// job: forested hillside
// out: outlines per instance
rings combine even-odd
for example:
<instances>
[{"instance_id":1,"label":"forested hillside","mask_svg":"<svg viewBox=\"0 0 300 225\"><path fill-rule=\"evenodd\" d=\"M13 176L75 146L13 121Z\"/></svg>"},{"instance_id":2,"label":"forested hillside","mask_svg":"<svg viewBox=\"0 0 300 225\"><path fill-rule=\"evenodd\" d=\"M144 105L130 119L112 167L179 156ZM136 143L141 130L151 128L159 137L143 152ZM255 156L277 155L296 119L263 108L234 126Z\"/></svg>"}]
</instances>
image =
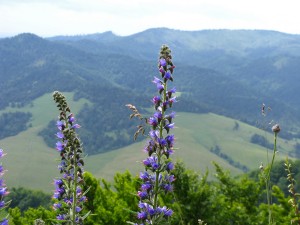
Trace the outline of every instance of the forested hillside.
<instances>
[{"instance_id":1,"label":"forested hillside","mask_svg":"<svg viewBox=\"0 0 300 225\"><path fill-rule=\"evenodd\" d=\"M174 52L174 59L178 68L176 75L176 89L180 94L179 101L176 106L176 111L181 111L201 113L211 112L231 117L255 125L259 117L262 103L272 108L270 119L280 123L284 129L281 135L287 138L296 137L300 122L297 116L300 112L298 80L300 50L300 36L281 33L272 31L248 30L208 30L188 32L160 28L147 30L143 32L128 36L117 36L110 32L99 34L76 36L62 36L45 39L32 34L23 34L10 38L0 38L0 108L24 106L46 93L56 90L67 92L75 92L75 99L83 98L92 102L79 113L78 117L82 125L81 135L88 154L94 154L111 150L130 144L133 131L136 127L128 119L128 112L123 105L130 103L146 108L151 106L147 102L151 97L152 89L146 84L156 76L155 65L151 61L157 57L157 49L164 43L168 44ZM53 136L52 123L40 133L51 147L55 144L50 141ZM20 126L20 132L25 126Z\"/></svg>"}]
</instances>

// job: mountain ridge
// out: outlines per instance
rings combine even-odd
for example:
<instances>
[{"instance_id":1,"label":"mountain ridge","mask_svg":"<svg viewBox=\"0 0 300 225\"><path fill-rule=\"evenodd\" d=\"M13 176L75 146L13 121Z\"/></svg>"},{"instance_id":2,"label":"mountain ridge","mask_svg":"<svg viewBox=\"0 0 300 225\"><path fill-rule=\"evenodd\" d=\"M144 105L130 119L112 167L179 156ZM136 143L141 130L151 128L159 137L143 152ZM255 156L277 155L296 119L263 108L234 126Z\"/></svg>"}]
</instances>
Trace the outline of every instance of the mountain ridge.
<instances>
[{"instance_id":1,"label":"mountain ridge","mask_svg":"<svg viewBox=\"0 0 300 225\"><path fill-rule=\"evenodd\" d=\"M121 107L128 103L148 108L151 104L148 100L155 91L150 82L156 74L156 60L161 42L169 42L177 68L174 76L176 89L181 92L180 100L177 104L178 110L199 113L212 112L255 124L262 103L270 104L273 109L274 121L282 121L288 130L295 130L300 122L296 116L300 109L297 105L298 101L297 96L298 91L297 84L297 72L299 67L297 63L300 52L300 36L290 35L273 31L221 30L181 31L163 28L159 29L150 29L136 34L123 37L115 35L111 32L71 37L49 38L41 38L33 34L25 33L12 38L0 39L0 77L7 82L1 84L1 102L2 108L16 101L20 101L26 104L47 92L57 90L70 92L75 91L76 98L86 98L94 104L78 114L84 118L83 123L92 125L101 126L99 121L106 123L101 117L108 117L108 111L103 109L103 105L109 105L114 102L112 110L122 112L116 115L116 122L122 124L122 131L115 138L108 133L118 133L118 129L108 124L103 127L103 133L97 134L106 137L113 143L123 139L124 143L129 143L128 133L124 131L128 125L132 131L134 126L127 122L127 111ZM90 123L88 114L94 112L99 113L93 124ZM99 153L97 148L104 148L95 143L91 154ZM249 50L254 38L257 38L256 47ZM89 129L84 131L86 138L93 133ZM291 54L287 54L292 45L294 50ZM284 82L280 79L283 73L286 78ZM276 47L278 43L286 44ZM242 40L249 40L246 44ZM94 142L90 139L87 143Z\"/></svg>"}]
</instances>

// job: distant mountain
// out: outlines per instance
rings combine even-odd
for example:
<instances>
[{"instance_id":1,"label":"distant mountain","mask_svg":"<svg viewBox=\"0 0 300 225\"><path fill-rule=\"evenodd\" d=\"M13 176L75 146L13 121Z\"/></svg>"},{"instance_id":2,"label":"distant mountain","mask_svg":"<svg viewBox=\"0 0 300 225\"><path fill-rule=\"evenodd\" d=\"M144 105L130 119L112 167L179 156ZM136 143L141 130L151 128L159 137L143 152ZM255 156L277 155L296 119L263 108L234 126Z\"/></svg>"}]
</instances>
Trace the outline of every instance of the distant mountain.
<instances>
[{"instance_id":1,"label":"distant mountain","mask_svg":"<svg viewBox=\"0 0 300 225\"><path fill-rule=\"evenodd\" d=\"M168 44L173 51L174 61L177 67L174 75L175 79L174 85L180 93L179 101L173 110L200 113L212 112L255 124L260 116L260 108L263 102L272 108L272 119L283 124L285 135L290 138L297 134L299 130L300 121L297 116L300 112L299 96L300 36L271 31L257 30L219 30L181 31L162 28L158 28L123 37L107 32L98 34L71 36L60 36L44 39L32 34L23 34L10 38L0 39L0 109L13 105L25 105L44 94L58 90L65 92L76 92L75 97L88 99L92 104L84 108L78 115L82 123L82 138L89 154L94 154L118 148L130 144L135 125L127 118L129 113L123 105L130 103L146 108L151 106L150 98L157 91L151 85L151 80L157 75L156 64L159 49L162 44ZM52 124L42 134L45 139L51 145L50 141L53 137Z\"/></svg>"}]
</instances>

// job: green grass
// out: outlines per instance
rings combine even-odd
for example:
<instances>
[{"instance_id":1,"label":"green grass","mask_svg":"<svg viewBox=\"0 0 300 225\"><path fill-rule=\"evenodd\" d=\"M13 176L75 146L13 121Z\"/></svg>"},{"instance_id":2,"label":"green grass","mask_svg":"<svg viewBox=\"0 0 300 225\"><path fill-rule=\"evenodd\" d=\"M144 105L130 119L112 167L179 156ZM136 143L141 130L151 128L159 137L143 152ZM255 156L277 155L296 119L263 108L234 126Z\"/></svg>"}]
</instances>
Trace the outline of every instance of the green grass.
<instances>
[{"instance_id":1,"label":"green grass","mask_svg":"<svg viewBox=\"0 0 300 225\"><path fill-rule=\"evenodd\" d=\"M23 186L29 188L50 191L53 187L52 182L53 178L59 175L57 168L58 163L56 160L59 156L55 149L47 147L42 138L38 136L39 131L45 127L52 119L57 119L58 111L52 98L52 93L44 95L33 102L33 106L26 106L22 108L7 108L0 113L7 112L21 111L30 112L33 114L33 118L30 122L33 126L25 131L20 133L17 135L0 140L0 146L7 154L3 159L3 166L8 170L5 175L5 179L8 186ZM64 93L72 110L76 114L85 103L89 103L86 99L81 99L77 102L73 101L73 93ZM52 138L55 138L54 133Z\"/></svg>"},{"instance_id":2,"label":"green grass","mask_svg":"<svg viewBox=\"0 0 300 225\"><path fill-rule=\"evenodd\" d=\"M224 160L209 151L213 147L218 145L224 153L251 169L257 169L262 161L266 165L266 149L262 147L249 142L251 136L255 133L263 135L272 143L273 138L272 134L267 133L259 129L240 122L238 131L233 130L236 121L225 117L213 114L179 113L175 120L177 128L174 130L176 137L176 146L178 149L173 156L175 160L179 159L184 161L188 168L203 172L208 169L213 173L212 161L216 161L223 167L229 170L235 175L241 173L242 171L230 165ZM59 158L56 149L47 147L41 138L37 135L39 131L45 127L49 121L57 118L58 111L52 99L51 94L47 94L33 101L33 106L27 106L19 109L13 108L8 108L0 113L11 111L27 111L33 114L32 124L31 128L15 136L6 138L0 141L0 146L4 149L7 154L3 161L4 167L8 170L5 176L6 183L9 187L16 186L23 186L29 188L47 191L51 191L53 188L52 182L53 178L59 176L57 168L58 162L55 160ZM116 172L123 172L128 169L136 176L143 167L140 162L146 157L143 148L146 142L141 141L126 147L105 153L87 157L85 163L85 169L91 172L97 177L101 177L111 180ZM280 152L275 160L284 159L292 147L295 142L289 142L279 138L278 143ZM73 93L64 93L73 112L76 114L88 101L83 99L77 102L73 101Z\"/></svg>"},{"instance_id":3,"label":"green grass","mask_svg":"<svg viewBox=\"0 0 300 225\"><path fill-rule=\"evenodd\" d=\"M231 171L235 175L243 172L242 171L230 165L224 160L209 151L213 147L216 145L220 146L222 152L230 156L233 160L241 163L251 169L257 169L262 161L266 165L267 163L267 150L261 146L250 143L251 136L256 133L265 136L271 143L273 140L273 135L252 126L239 122L239 129L235 131L233 130L236 121L225 117L214 114L206 114L178 113L176 120L177 129L175 129L176 141L176 147L178 147L173 157L184 161L188 168L203 172L208 169L213 173L212 160L218 163L223 167ZM86 170L91 171L96 177L103 177L110 180L116 172L121 172L127 169L136 175L143 168L140 162L146 157L143 148L146 142L142 141L120 149L87 158L86 163ZM278 142L279 148L279 152L276 157L276 160L283 159L287 156L288 151L292 151L294 142L284 140L279 138Z\"/></svg>"}]
</instances>

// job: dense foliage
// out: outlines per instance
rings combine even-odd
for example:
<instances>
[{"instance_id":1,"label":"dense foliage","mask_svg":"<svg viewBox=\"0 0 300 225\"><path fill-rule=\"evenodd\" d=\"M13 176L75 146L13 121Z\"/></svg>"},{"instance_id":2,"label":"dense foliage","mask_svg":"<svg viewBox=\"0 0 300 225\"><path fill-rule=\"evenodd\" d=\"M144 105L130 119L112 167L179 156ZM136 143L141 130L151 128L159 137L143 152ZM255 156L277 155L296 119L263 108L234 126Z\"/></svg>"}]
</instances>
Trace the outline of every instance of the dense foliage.
<instances>
[{"instance_id":1,"label":"dense foliage","mask_svg":"<svg viewBox=\"0 0 300 225\"><path fill-rule=\"evenodd\" d=\"M19 188L13 188L9 189L10 193L7 197L7 199L11 201L10 206L11 208L15 208L15 207L19 208L22 213L30 208L36 208L40 206L46 208L46 209L50 208L51 202L51 198L50 194L47 194L41 191L36 190L32 190L26 189L22 187L17 187Z\"/></svg>"},{"instance_id":2,"label":"dense foliage","mask_svg":"<svg viewBox=\"0 0 300 225\"><path fill-rule=\"evenodd\" d=\"M255 134L251 136L250 142L256 144L260 145L268 149L272 149L273 148L273 144L269 142L266 138L266 137L263 136L258 134Z\"/></svg>"},{"instance_id":3,"label":"dense foliage","mask_svg":"<svg viewBox=\"0 0 300 225\"><path fill-rule=\"evenodd\" d=\"M263 225L267 224L267 215L268 211L265 196L263 180L259 179L259 170L252 172L250 176L245 174L239 177L232 177L229 172L225 171L217 164L215 164L214 180L208 179L209 172L202 174L187 169L182 162L177 162L173 173L176 178L174 182L174 193L170 196L163 196L161 200L174 210L174 215L170 224L175 225L197 225L199 218L207 224L224 225L240 224L243 225ZM89 200L85 203L86 211L91 211L91 215L86 219L85 224L90 225L96 224L101 225L127 225L126 221L132 221L136 220L136 215L138 198L135 194L139 188L140 182L139 177L133 177L129 172L119 173L115 175L113 182L109 182L103 179L97 179L90 173L86 172L84 176L85 184L86 188L90 187L87 196ZM283 162L277 162L274 167L271 177L274 185L273 190L273 200L272 209L274 210L275 220L279 224L289 224L293 214L289 202L289 193L284 194L279 187L285 182L283 186L287 187L286 177ZM53 218L53 212L44 206L37 207L36 204L26 201L29 197L35 195L36 191L30 191L22 188L17 190L15 197L20 203L24 202L25 208L34 207L21 212L18 207L10 209L11 224L20 225L32 224L32 221L39 219L46 221L46 224L51 224L51 218ZM296 178L300 176L299 166L300 161L292 162L293 171ZM34 198L38 202L44 202L45 195L40 194ZM28 193L28 197L24 195L24 192ZM299 190L298 184L295 190Z\"/></svg>"},{"instance_id":4,"label":"dense foliage","mask_svg":"<svg viewBox=\"0 0 300 225\"><path fill-rule=\"evenodd\" d=\"M3 113L0 117L0 128L1 126L0 133L0 139L7 137L16 135L22 131L26 130L28 128L30 119L32 115L30 113L20 112L14 112L10 113Z\"/></svg>"}]
</instances>

